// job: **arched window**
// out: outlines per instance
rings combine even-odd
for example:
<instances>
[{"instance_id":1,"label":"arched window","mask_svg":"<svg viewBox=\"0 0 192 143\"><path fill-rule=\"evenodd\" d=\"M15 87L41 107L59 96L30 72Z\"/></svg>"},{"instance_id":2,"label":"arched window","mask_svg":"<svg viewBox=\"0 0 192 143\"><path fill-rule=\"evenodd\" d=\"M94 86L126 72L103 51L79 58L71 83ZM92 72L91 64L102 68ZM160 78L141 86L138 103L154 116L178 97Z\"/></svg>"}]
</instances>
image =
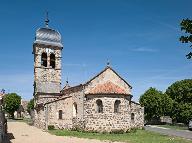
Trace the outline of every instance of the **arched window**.
<instances>
[{"instance_id":1,"label":"arched window","mask_svg":"<svg viewBox=\"0 0 192 143\"><path fill-rule=\"evenodd\" d=\"M119 111L119 106L121 102L119 101L121 100L116 100L114 104L114 113L118 113Z\"/></svg>"},{"instance_id":2,"label":"arched window","mask_svg":"<svg viewBox=\"0 0 192 143\"><path fill-rule=\"evenodd\" d=\"M62 110L59 110L59 119L62 119Z\"/></svg>"},{"instance_id":3,"label":"arched window","mask_svg":"<svg viewBox=\"0 0 192 143\"><path fill-rule=\"evenodd\" d=\"M46 53L42 53L41 58L41 65L45 67L47 67L47 54Z\"/></svg>"},{"instance_id":4,"label":"arched window","mask_svg":"<svg viewBox=\"0 0 192 143\"><path fill-rule=\"evenodd\" d=\"M99 98L96 102L97 106L97 111L98 113L102 113L103 111L103 104L101 100Z\"/></svg>"},{"instance_id":5,"label":"arched window","mask_svg":"<svg viewBox=\"0 0 192 143\"><path fill-rule=\"evenodd\" d=\"M53 68L55 68L55 54L51 53L50 56L50 66Z\"/></svg>"},{"instance_id":6,"label":"arched window","mask_svg":"<svg viewBox=\"0 0 192 143\"><path fill-rule=\"evenodd\" d=\"M134 113L131 113L131 119L133 122L135 117Z\"/></svg>"},{"instance_id":7,"label":"arched window","mask_svg":"<svg viewBox=\"0 0 192 143\"><path fill-rule=\"evenodd\" d=\"M76 117L77 115L77 105L74 101L73 106L73 117Z\"/></svg>"}]
</instances>

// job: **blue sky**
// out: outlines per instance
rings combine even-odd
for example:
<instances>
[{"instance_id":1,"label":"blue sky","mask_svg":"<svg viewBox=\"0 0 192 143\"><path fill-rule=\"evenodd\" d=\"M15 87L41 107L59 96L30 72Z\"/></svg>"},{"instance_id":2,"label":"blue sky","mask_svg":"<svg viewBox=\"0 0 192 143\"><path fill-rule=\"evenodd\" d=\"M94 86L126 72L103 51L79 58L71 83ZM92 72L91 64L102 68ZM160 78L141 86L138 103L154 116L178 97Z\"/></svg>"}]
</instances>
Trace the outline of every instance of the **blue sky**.
<instances>
[{"instance_id":1,"label":"blue sky","mask_svg":"<svg viewBox=\"0 0 192 143\"><path fill-rule=\"evenodd\" d=\"M62 62L63 67L62 76L62 83L64 86L67 76L71 85L75 85L84 82L105 68L108 58L113 68L126 80L133 86L132 94L137 102L140 95L150 87L155 87L160 90L165 91L167 87L175 81L187 78L192 78L192 61L185 58L185 56L189 51L188 45L180 43L178 39L183 34L180 30L179 24L183 18L192 18L191 0L161 0L157 1L151 0L90 0L37 0L2 0L0 6L0 28L1 34L0 43L1 41L0 64L1 68L0 73L0 89L3 88L8 92L15 92L22 96L25 100L32 98L33 90L33 63L32 46L34 39L36 30L40 27L44 27L45 11L49 11L50 27L56 29L61 33L64 46Z\"/></svg>"}]
</instances>

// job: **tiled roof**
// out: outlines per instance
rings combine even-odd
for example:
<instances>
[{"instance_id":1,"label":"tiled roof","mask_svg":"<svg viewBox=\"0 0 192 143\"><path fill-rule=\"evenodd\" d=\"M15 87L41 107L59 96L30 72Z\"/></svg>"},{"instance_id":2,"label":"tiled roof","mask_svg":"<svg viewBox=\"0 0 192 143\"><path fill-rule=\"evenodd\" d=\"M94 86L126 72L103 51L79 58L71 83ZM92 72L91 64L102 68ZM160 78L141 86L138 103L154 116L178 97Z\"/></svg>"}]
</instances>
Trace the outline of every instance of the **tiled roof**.
<instances>
[{"instance_id":1,"label":"tiled roof","mask_svg":"<svg viewBox=\"0 0 192 143\"><path fill-rule=\"evenodd\" d=\"M63 87L62 91L71 87L69 84L67 84Z\"/></svg>"},{"instance_id":2,"label":"tiled roof","mask_svg":"<svg viewBox=\"0 0 192 143\"><path fill-rule=\"evenodd\" d=\"M80 87L88 85L89 83L100 75L108 69L112 70L117 76L121 79L132 89L132 86L125 81L122 77L109 66L108 66L98 74L88 81L86 83L75 86L73 86L71 87L68 83L68 81L66 84L60 92L63 93L67 91L70 91Z\"/></svg>"},{"instance_id":3,"label":"tiled roof","mask_svg":"<svg viewBox=\"0 0 192 143\"><path fill-rule=\"evenodd\" d=\"M67 88L63 88L61 91L62 96L63 94L67 94L78 91L79 90L83 88L83 85L81 84L79 85Z\"/></svg>"},{"instance_id":4,"label":"tiled roof","mask_svg":"<svg viewBox=\"0 0 192 143\"><path fill-rule=\"evenodd\" d=\"M103 84L98 84L97 86L90 90L88 94L128 94L126 91L113 83L109 81Z\"/></svg>"}]
</instances>

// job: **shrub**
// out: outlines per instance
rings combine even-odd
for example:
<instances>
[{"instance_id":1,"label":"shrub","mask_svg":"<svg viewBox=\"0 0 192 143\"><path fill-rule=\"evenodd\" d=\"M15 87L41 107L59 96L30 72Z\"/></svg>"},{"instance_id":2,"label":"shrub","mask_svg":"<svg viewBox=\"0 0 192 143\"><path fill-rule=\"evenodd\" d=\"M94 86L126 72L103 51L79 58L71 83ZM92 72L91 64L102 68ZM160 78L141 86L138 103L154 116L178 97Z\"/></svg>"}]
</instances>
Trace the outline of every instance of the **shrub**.
<instances>
[{"instance_id":1,"label":"shrub","mask_svg":"<svg viewBox=\"0 0 192 143\"><path fill-rule=\"evenodd\" d=\"M139 129L137 128L132 128L130 129L129 129L125 132L128 133L134 133Z\"/></svg>"},{"instance_id":2,"label":"shrub","mask_svg":"<svg viewBox=\"0 0 192 143\"><path fill-rule=\"evenodd\" d=\"M123 129L113 129L113 131L112 129L110 133L115 134L121 134L125 133Z\"/></svg>"},{"instance_id":3,"label":"shrub","mask_svg":"<svg viewBox=\"0 0 192 143\"><path fill-rule=\"evenodd\" d=\"M54 125L48 125L48 130L54 130L55 129Z\"/></svg>"}]
</instances>

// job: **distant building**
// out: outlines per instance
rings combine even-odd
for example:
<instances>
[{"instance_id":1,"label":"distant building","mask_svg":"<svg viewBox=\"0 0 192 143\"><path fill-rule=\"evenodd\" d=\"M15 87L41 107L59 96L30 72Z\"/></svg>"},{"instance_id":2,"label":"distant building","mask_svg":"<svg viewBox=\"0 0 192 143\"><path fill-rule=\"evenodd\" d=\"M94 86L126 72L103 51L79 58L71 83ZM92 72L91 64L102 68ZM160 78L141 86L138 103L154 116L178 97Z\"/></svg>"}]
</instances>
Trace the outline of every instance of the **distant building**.
<instances>
[{"instance_id":1,"label":"distant building","mask_svg":"<svg viewBox=\"0 0 192 143\"><path fill-rule=\"evenodd\" d=\"M4 94L0 93L0 106L2 103Z\"/></svg>"},{"instance_id":2,"label":"distant building","mask_svg":"<svg viewBox=\"0 0 192 143\"><path fill-rule=\"evenodd\" d=\"M15 118L30 118L30 116L27 110L27 106L29 102L30 101L28 101L21 99L21 105L20 105L18 110L17 111L16 110L14 114Z\"/></svg>"},{"instance_id":3,"label":"distant building","mask_svg":"<svg viewBox=\"0 0 192 143\"><path fill-rule=\"evenodd\" d=\"M128 130L132 128L142 128L144 125L144 108L139 105L139 104L132 101L131 89L132 89L131 85L120 76L109 64L97 75L85 83L72 87L69 86L68 81L63 89L61 89L61 54L63 47L61 40L61 36L59 32L48 27L48 18L46 21L46 27L37 30L35 40L33 45L34 63L34 88L35 110L35 117L34 122L35 126L45 129L49 125L53 125L57 128L62 129L66 129L79 128L83 130L90 131L109 132L115 130Z\"/></svg>"},{"instance_id":4,"label":"distant building","mask_svg":"<svg viewBox=\"0 0 192 143\"><path fill-rule=\"evenodd\" d=\"M3 97L5 96L5 92L3 91L1 91L0 94L0 110L2 110L3 102Z\"/></svg>"}]
</instances>

